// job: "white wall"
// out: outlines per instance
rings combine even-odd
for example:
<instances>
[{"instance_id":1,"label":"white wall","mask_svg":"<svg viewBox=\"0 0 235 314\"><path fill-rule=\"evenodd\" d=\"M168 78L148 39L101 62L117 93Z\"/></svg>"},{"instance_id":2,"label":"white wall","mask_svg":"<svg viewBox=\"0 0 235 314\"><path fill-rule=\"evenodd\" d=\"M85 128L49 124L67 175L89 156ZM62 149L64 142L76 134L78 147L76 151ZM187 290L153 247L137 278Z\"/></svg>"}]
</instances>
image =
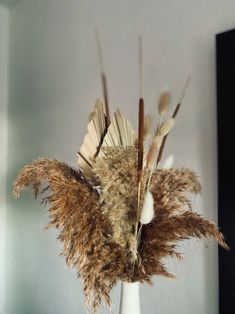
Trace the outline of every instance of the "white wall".
<instances>
[{"instance_id":1,"label":"white wall","mask_svg":"<svg viewBox=\"0 0 235 314\"><path fill-rule=\"evenodd\" d=\"M168 151L175 154L177 166L186 166L197 170L203 185L203 199L195 204L206 217L217 220L216 112L215 69L215 34L234 27L235 2L214 0L132 1L34 0L21 0L11 11L11 74L9 116L9 191L18 169L38 156L48 156L76 165L76 152L82 142L89 113L96 97L101 95L93 28L98 27L102 36L112 110L119 106L132 121L136 124L138 91L137 72L137 35L142 34L144 38L145 72L145 99L150 112L155 112L156 98L165 86L170 87L175 105L187 75L192 75L192 81L176 126L168 142ZM7 252L8 267L7 278L7 314L85 313L81 282L76 279L73 271L65 269L63 258L58 257L61 247L56 241L56 232L42 230L47 220L46 209L40 208L27 193L20 201L16 202L9 197ZM218 314L218 275L217 246L209 242L209 246L193 241L182 246L186 261L169 263L170 268L179 278L174 281L156 277L153 287L141 286L141 301L143 313ZM118 313L118 290L114 290L115 305L112 313Z\"/></svg>"},{"instance_id":2,"label":"white wall","mask_svg":"<svg viewBox=\"0 0 235 314\"><path fill-rule=\"evenodd\" d=\"M0 5L0 166L0 209L0 279L0 313L4 313L5 289L5 249L6 217L6 179L7 171L6 173L7 165L7 109L8 87L8 40L9 30L8 19L9 15L8 10L4 7Z\"/></svg>"}]
</instances>

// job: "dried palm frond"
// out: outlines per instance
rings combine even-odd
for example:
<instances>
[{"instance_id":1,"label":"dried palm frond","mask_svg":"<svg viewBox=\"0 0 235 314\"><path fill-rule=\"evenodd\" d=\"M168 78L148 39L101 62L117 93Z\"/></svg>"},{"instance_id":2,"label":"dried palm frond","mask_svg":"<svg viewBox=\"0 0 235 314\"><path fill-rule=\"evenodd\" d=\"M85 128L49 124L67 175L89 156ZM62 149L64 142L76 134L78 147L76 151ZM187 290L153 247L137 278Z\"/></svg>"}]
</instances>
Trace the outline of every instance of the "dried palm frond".
<instances>
[{"instance_id":1,"label":"dried palm frond","mask_svg":"<svg viewBox=\"0 0 235 314\"><path fill-rule=\"evenodd\" d=\"M82 145L78 154L78 164L80 168L83 172L86 177L92 179L92 174L91 170L92 166L92 160L98 153L100 149L105 133L106 129L105 120L105 114L103 108L103 104L97 99L94 109L89 118L90 121L87 127L88 132L85 137Z\"/></svg>"},{"instance_id":2,"label":"dried palm frond","mask_svg":"<svg viewBox=\"0 0 235 314\"><path fill-rule=\"evenodd\" d=\"M134 130L131 124L124 116L121 112L120 110L117 110L114 115L113 119L103 140L103 142L99 153L98 156L104 156L103 149L103 148L108 147L125 147L134 146L136 139L135 131Z\"/></svg>"}]
</instances>

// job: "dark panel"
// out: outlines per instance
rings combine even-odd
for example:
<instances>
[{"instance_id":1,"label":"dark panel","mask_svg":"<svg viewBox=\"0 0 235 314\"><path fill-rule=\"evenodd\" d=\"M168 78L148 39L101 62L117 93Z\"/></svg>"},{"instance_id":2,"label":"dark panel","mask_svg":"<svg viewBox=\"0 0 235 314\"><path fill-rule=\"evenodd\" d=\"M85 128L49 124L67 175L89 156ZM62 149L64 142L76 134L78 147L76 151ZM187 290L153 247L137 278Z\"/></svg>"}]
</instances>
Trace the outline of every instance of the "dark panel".
<instances>
[{"instance_id":1,"label":"dark panel","mask_svg":"<svg viewBox=\"0 0 235 314\"><path fill-rule=\"evenodd\" d=\"M235 224L235 30L216 35L217 55L217 91L218 125L218 150L219 190L219 225L222 230L231 249L229 252L219 248L219 272L220 314L235 314Z\"/></svg>"}]
</instances>

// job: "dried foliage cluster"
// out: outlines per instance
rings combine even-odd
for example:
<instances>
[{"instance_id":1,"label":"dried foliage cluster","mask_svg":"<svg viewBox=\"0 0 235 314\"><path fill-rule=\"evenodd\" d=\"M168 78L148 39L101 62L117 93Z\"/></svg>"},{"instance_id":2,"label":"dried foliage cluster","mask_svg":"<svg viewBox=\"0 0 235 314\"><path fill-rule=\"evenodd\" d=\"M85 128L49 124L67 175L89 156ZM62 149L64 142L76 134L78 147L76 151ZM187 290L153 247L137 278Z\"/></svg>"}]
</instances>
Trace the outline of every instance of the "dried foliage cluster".
<instances>
[{"instance_id":1,"label":"dried foliage cluster","mask_svg":"<svg viewBox=\"0 0 235 314\"><path fill-rule=\"evenodd\" d=\"M49 209L51 220L47 227L53 227L59 229L59 238L63 244L63 252L67 265L76 268L84 283L84 288L87 304L93 307L95 313L103 300L111 306L110 291L118 280L129 282L137 281L151 283L152 275L160 275L173 278L164 265L165 258L171 257L181 259L182 255L177 249L177 242L194 237L201 239L206 237L213 238L224 248L228 248L222 235L214 223L192 211L190 194L198 194L201 190L201 186L195 173L188 169L176 169L171 166L172 157L162 166L161 161L168 134L174 125L176 116L180 107L180 102L176 107L171 116L166 119L169 109L170 96L167 91L161 95L158 107L160 120L152 132L150 116L144 114L144 100L140 98L139 105L138 137L130 123L118 109L111 120L108 103L105 77L102 72L102 78L105 101L103 105L98 99L90 116L87 134L78 153L78 170L56 160L40 159L24 167L20 172L14 186L14 193L17 198L25 188L31 186L35 197L42 194L42 201L50 205Z\"/></svg>"},{"instance_id":2,"label":"dried foliage cluster","mask_svg":"<svg viewBox=\"0 0 235 314\"><path fill-rule=\"evenodd\" d=\"M143 168L140 175L138 167L138 144L129 123L120 112L114 119L114 128L112 123L107 129L106 134L110 139L104 137L105 130L100 130L100 137L105 145L95 144L97 150L91 152L83 148L90 145L85 142L93 135L86 136L83 146L82 158L79 169L75 170L67 165L56 160L40 159L22 169L15 183L14 190L15 196L19 197L24 188L31 186L36 197L50 190L49 196L45 196L42 200L49 203L51 220L47 227L54 227L59 229L59 238L63 243L63 253L66 258L67 265L75 267L79 276L83 278L87 305L92 305L96 312L103 298L110 305L110 291L118 280L131 282L136 281L151 283L151 276L156 275L162 275L168 277L174 277L164 266L164 258L171 257L182 258L181 253L177 252L176 242L193 237L201 238L210 237L216 239L223 247L227 248L222 235L214 223L204 218L192 211L189 193L200 193L201 187L196 174L188 169L164 169L156 165L156 156L153 169L148 167L149 153L156 142L156 137L160 144L163 138L159 141L159 134L156 130L152 144L143 154ZM153 212L151 220L141 224L144 198L147 190L151 193L153 200ZM101 103L97 101L95 112L99 106L99 115L105 116ZM90 122L97 118L97 114L93 113L93 117ZM156 145L155 152L160 151L159 145ZM132 145L129 145L129 132ZM138 217L138 206L141 214ZM123 137L126 141L124 146ZM158 126L157 130L163 128Z\"/></svg>"}]
</instances>

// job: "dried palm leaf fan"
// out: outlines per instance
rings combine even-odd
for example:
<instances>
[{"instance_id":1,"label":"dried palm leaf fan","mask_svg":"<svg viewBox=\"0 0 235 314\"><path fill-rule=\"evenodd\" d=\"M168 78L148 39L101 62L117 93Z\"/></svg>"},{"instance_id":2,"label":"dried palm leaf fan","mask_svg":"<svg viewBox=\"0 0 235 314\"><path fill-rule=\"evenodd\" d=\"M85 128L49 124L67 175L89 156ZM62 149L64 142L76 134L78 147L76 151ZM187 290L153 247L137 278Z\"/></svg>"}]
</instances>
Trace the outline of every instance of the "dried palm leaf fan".
<instances>
[{"instance_id":1,"label":"dried palm leaf fan","mask_svg":"<svg viewBox=\"0 0 235 314\"><path fill-rule=\"evenodd\" d=\"M97 311L102 300L111 305L110 291L119 280L123 282L141 282L151 283L152 275L160 275L171 278L175 277L164 266L164 258L170 257L181 258L182 254L177 251L176 242L193 237L201 238L212 237L223 247L228 249L223 237L214 223L192 211L189 193L199 194L202 189L196 174L192 170L160 167L164 147L168 135L173 125L180 106L180 101L170 118L166 119L169 108L170 93L163 93L160 98L159 107L160 121L153 135L150 147L146 145L149 132L150 118L144 115L142 60L142 49L139 48L140 78L139 123L138 138L131 124L118 109L111 120L110 115L106 83L99 40L98 45L100 59L104 100L104 107L101 101L97 100L93 111L90 116L88 127L88 131L78 155L78 169L73 169L64 163L54 160L46 159L40 159L24 167L20 172L14 186L14 194L18 198L24 188L31 186L36 197L46 191L43 187L46 181L51 193L42 200L49 203L51 220L47 227L59 228L59 238L63 244L63 254L66 258L67 265L75 267L83 280L87 305L92 305L94 312Z\"/></svg>"}]
</instances>

